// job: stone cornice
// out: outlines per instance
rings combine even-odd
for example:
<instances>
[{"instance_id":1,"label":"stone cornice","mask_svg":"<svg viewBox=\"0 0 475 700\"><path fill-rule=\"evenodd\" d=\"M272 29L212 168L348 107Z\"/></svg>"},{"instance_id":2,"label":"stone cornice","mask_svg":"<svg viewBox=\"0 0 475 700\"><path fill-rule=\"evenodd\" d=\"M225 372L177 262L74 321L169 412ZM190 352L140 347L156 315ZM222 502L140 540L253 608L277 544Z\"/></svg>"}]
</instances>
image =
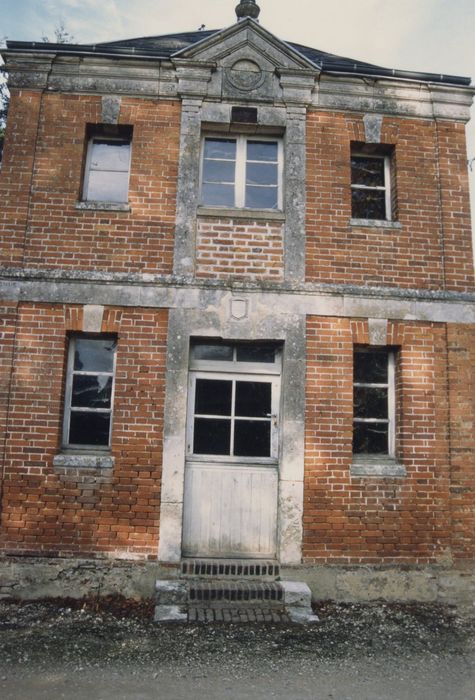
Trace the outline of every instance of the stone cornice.
<instances>
[{"instance_id":1,"label":"stone cornice","mask_svg":"<svg viewBox=\"0 0 475 700\"><path fill-rule=\"evenodd\" d=\"M470 324L475 322L475 294L439 291L377 287L362 287L340 284L278 284L265 281L261 283L240 281L194 280L178 276L59 270L33 270L2 268L0 272L0 298L5 300L53 303L97 303L109 305L175 308L204 308L211 303L220 303L231 296L245 297L269 308L279 308L280 313L327 315L350 317L366 317Z\"/></svg>"},{"instance_id":2,"label":"stone cornice","mask_svg":"<svg viewBox=\"0 0 475 700\"><path fill-rule=\"evenodd\" d=\"M40 52L7 52L5 55L10 87L57 91L70 93L138 95L151 98L195 95L205 97L215 66L214 62L176 58L172 61L153 58L112 57L68 55ZM430 83L420 81L362 77L321 73L304 68L287 69L282 67L278 69L280 83L283 89L281 101L308 104L315 108L328 110L372 112L401 116L448 119L465 122L469 120L475 87ZM253 101L256 96L252 93L240 96L241 101Z\"/></svg>"}]
</instances>

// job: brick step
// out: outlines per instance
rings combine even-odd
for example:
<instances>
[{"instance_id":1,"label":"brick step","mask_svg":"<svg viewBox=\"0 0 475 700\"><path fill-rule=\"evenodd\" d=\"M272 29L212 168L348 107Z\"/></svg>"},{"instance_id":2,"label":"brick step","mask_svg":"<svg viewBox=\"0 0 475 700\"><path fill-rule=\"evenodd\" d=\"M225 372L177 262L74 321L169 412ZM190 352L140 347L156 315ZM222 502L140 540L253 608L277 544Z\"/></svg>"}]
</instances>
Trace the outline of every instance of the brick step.
<instances>
[{"instance_id":1,"label":"brick step","mask_svg":"<svg viewBox=\"0 0 475 700\"><path fill-rule=\"evenodd\" d=\"M210 607L198 606L188 608L188 622L209 623L211 622L246 623L260 622L265 623L291 623L290 617L284 609L264 607L247 606L219 607Z\"/></svg>"},{"instance_id":2,"label":"brick step","mask_svg":"<svg viewBox=\"0 0 475 700\"><path fill-rule=\"evenodd\" d=\"M284 598L284 590L281 584L277 582L239 581L218 581L208 582L194 581L189 583L188 592L188 600L189 604L216 603L241 603L264 602L268 605L282 605Z\"/></svg>"},{"instance_id":3,"label":"brick step","mask_svg":"<svg viewBox=\"0 0 475 700\"><path fill-rule=\"evenodd\" d=\"M156 581L156 599L155 622L189 621L202 622L222 621L235 622L247 621L258 622L288 621L302 623L312 623L318 620L311 610L311 591L305 583L284 581L214 580L184 579Z\"/></svg>"},{"instance_id":4,"label":"brick step","mask_svg":"<svg viewBox=\"0 0 475 700\"><path fill-rule=\"evenodd\" d=\"M214 578L225 579L245 579L274 580L278 578L280 574L280 568L279 563L275 560L235 559L192 559L190 558L181 560L181 575L184 577Z\"/></svg>"}]
</instances>

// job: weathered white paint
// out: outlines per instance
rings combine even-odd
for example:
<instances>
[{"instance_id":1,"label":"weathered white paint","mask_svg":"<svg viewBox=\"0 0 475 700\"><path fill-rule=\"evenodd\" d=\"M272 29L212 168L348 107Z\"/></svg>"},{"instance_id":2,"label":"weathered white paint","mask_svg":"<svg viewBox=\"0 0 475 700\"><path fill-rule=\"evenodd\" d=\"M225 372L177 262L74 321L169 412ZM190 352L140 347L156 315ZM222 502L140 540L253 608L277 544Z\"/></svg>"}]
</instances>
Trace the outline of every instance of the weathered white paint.
<instances>
[{"instance_id":1,"label":"weathered white paint","mask_svg":"<svg viewBox=\"0 0 475 700\"><path fill-rule=\"evenodd\" d=\"M278 484L277 467L273 465L265 466L226 464L205 464L192 462L187 464L185 472L185 502L183 522L183 556L236 557L276 557L276 547Z\"/></svg>"}]
</instances>

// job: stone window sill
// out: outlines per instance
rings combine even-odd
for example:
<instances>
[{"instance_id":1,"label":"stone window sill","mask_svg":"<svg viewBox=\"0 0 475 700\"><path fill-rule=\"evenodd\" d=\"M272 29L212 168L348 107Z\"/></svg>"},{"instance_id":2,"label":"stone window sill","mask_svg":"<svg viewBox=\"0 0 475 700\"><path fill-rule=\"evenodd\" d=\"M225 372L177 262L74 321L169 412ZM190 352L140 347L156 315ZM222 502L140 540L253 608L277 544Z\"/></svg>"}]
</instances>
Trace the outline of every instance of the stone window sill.
<instances>
[{"instance_id":1,"label":"stone window sill","mask_svg":"<svg viewBox=\"0 0 475 700\"><path fill-rule=\"evenodd\" d=\"M368 219L355 219L353 218L349 220L352 227L360 227L383 228L398 229L402 229L402 224L397 221L378 220Z\"/></svg>"},{"instance_id":2,"label":"stone window sill","mask_svg":"<svg viewBox=\"0 0 475 700\"><path fill-rule=\"evenodd\" d=\"M61 453L54 456L53 461L53 467L60 467L82 468L103 469L111 469L114 465L114 458L109 454L101 454L81 453L77 454L69 453Z\"/></svg>"},{"instance_id":3,"label":"stone window sill","mask_svg":"<svg viewBox=\"0 0 475 700\"><path fill-rule=\"evenodd\" d=\"M406 477L406 468L395 459L383 456L364 456L354 455L352 464L350 470L350 475L360 477L360 476L369 477Z\"/></svg>"},{"instance_id":4,"label":"stone window sill","mask_svg":"<svg viewBox=\"0 0 475 700\"><path fill-rule=\"evenodd\" d=\"M258 209L232 208L206 207L201 206L197 208L197 215L201 216L221 218L238 218L252 220L285 221L285 214L281 211Z\"/></svg>"},{"instance_id":5,"label":"stone window sill","mask_svg":"<svg viewBox=\"0 0 475 700\"><path fill-rule=\"evenodd\" d=\"M96 211L106 211L127 212L131 212L131 208L129 203L112 202L102 201L80 201L76 203L75 207L77 210Z\"/></svg>"}]
</instances>

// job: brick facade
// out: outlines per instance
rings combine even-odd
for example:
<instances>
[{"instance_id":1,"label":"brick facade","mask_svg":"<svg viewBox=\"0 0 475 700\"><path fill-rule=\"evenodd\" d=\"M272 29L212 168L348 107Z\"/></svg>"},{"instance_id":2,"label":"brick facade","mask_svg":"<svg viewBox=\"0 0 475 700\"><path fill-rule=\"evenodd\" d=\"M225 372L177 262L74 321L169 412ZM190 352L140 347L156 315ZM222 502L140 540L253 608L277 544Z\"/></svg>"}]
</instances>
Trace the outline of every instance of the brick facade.
<instances>
[{"instance_id":1,"label":"brick facade","mask_svg":"<svg viewBox=\"0 0 475 700\"><path fill-rule=\"evenodd\" d=\"M10 391L8 432L4 468L1 545L4 551L70 555L106 553L135 558L155 558L158 541L158 520L163 433L164 373L167 336L167 312L147 309L105 308L103 331L116 333L119 338L112 454L115 461L113 469L74 468L53 466L53 459L61 446L63 389L68 334L82 329L82 308L74 306L34 304L19 305L15 349L15 371Z\"/></svg>"},{"instance_id":2,"label":"brick facade","mask_svg":"<svg viewBox=\"0 0 475 700\"><path fill-rule=\"evenodd\" d=\"M258 460L257 470L272 465L277 475L276 557L286 564L466 564L475 558L475 297L464 129L473 90L461 84L445 85L443 98L428 90L429 78L375 78L380 98L368 97L364 68L352 79L317 66L247 18L213 44L205 32L172 60L131 55L99 56L80 69L58 57L46 72L43 47L13 48L7 59L12 95L0 182L0 341L1 551L7 554L155 559L176 564L180 561L183 514L187 509L186 471L192 449L189 435L190 347L195 341L258 344L282 350L282 373L264 367L281 390L277 459ZM106 466L74 461L62 441L69 339L113 334L118 340L112 438ZM282 209L251 211L199 206L202 134L231 141L236 133L278 141ZM361 346L395 350L395 452L376 472L358 473L353 451L353 351ZM84 202L82 193L89 129L105 124L132 129L128 202ZM353 143L391 155L391 220L352 220L351 157ZM255 89L240 88L234 67L243 57L261 70ZM253 107L249 122L232 122L234 106ZM256 180L270 178L265 159L258 162ZM111 92L115 115L107 112ZM246 368L262 378L264 369ZM279 70L269 67L270 51ZM237 45L243 53L230 62ZM91 448L84 457L97 458Z\"/></svg>"}]
</instances>

